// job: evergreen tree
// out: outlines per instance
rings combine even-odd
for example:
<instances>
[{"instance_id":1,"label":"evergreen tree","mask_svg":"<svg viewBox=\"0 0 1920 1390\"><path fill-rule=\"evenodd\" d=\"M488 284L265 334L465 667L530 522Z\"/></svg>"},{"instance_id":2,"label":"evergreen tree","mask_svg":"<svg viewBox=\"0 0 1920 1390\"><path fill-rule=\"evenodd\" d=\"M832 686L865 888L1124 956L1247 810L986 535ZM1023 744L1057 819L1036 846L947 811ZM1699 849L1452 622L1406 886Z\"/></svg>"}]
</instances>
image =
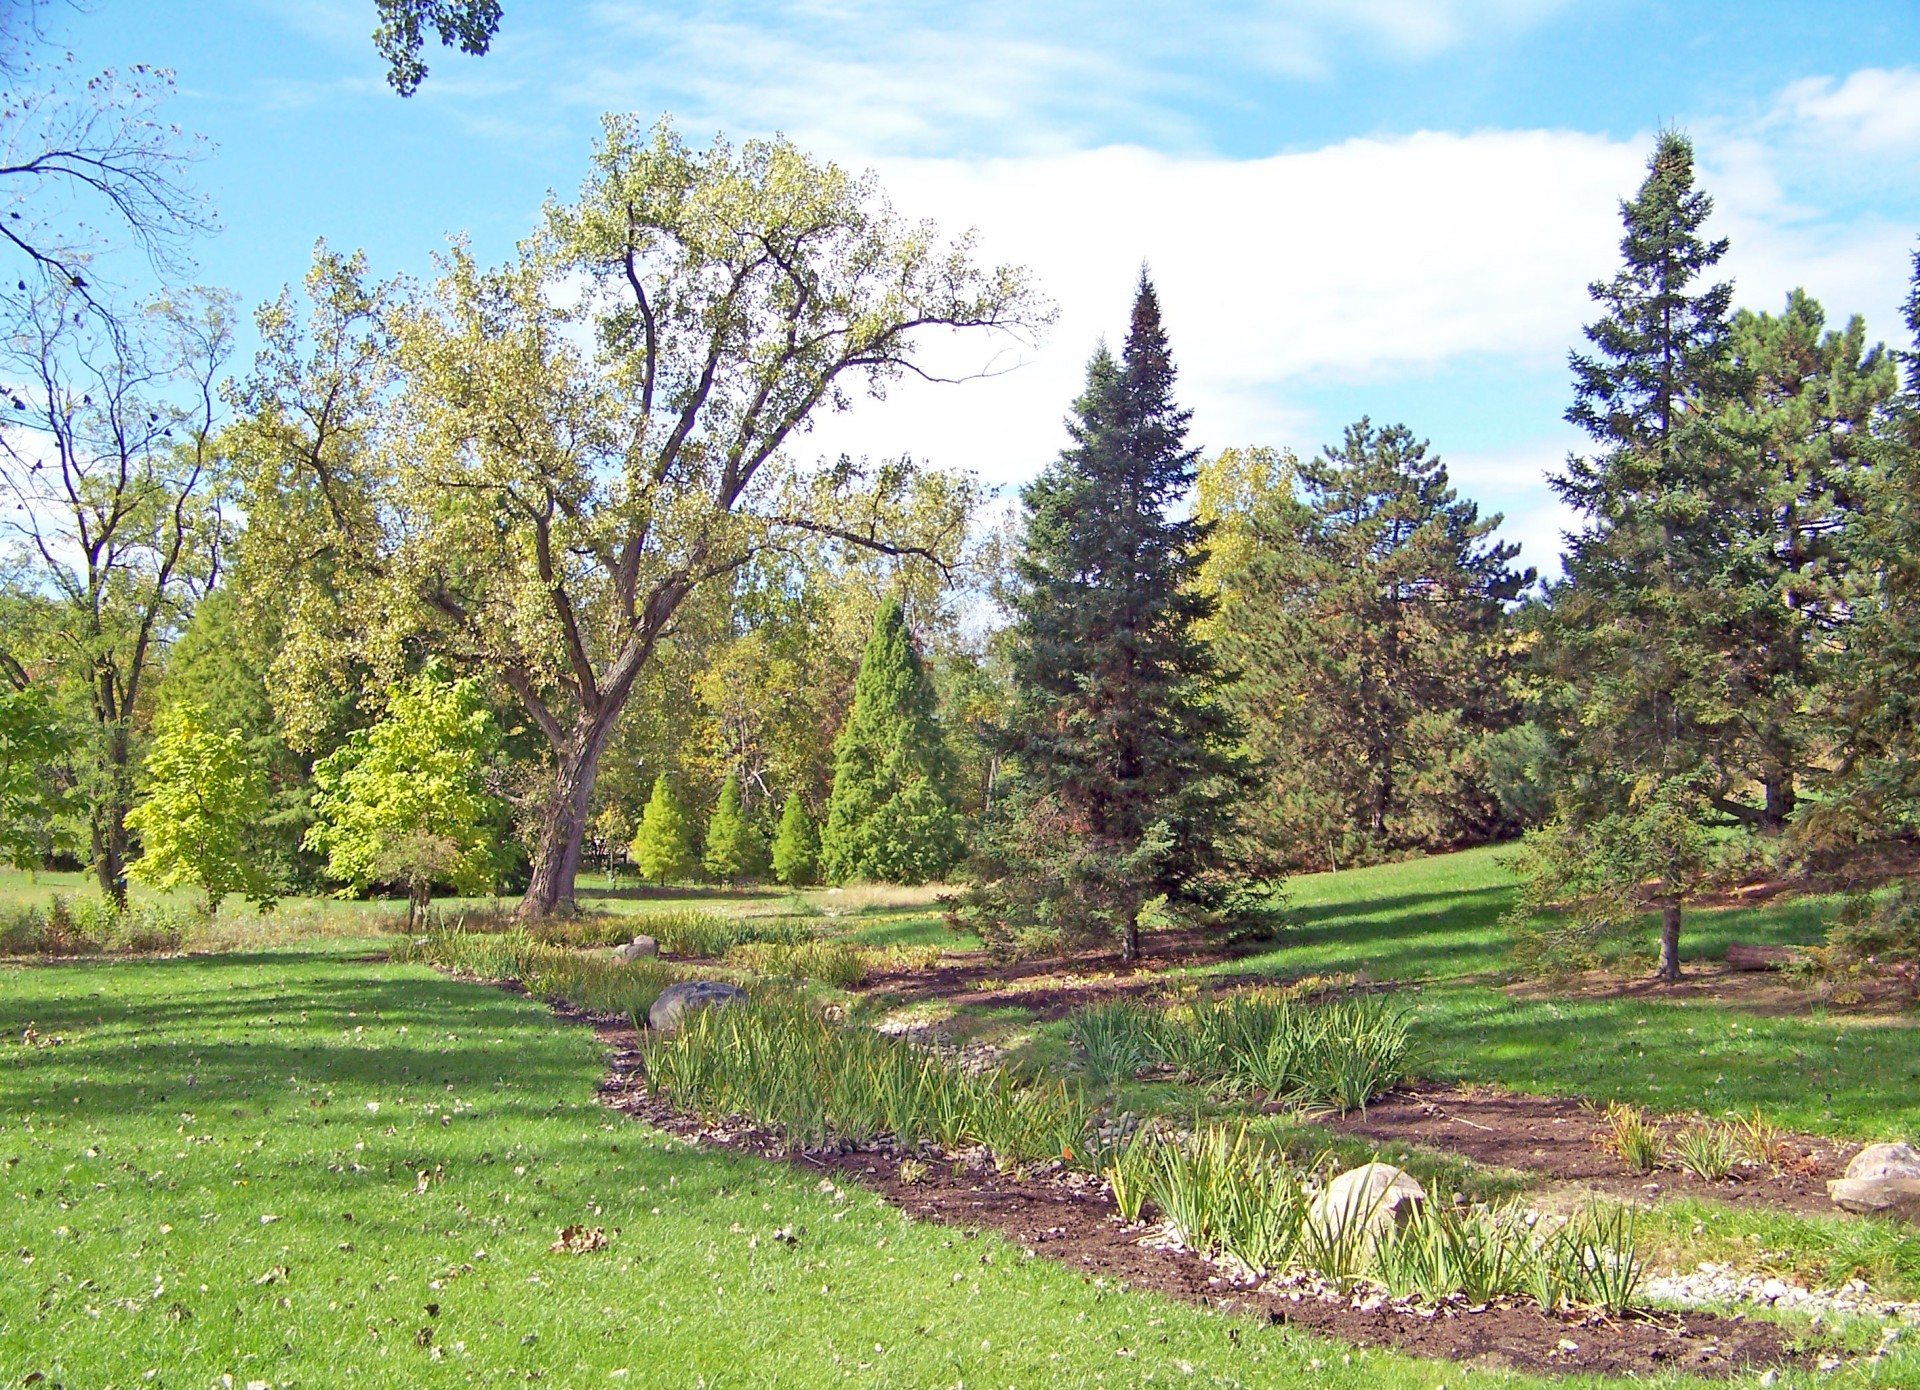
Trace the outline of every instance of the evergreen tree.
<instances>
[{"instance_id":1,"label":"evergreen tree","mask_svg":"<svg viewBox=\"0 0 1920 1390\"><path fill-rule=\"evenodd\" d=\"M851 714L835 745L835 776L821 848L821 865L829 882L867 880L917 884L945 876L962 852L961 825L950 799L954 763L936 715L936 695L925 666L913 644L902 603L896 598L882 605L861 661Z\"/></svg>"},{"instance_id":2,"label":"evergreen tree","mask_svg":"<svg viewBox=\"0 0 1920 1390\"><path fill-rule=\"evenodd\" d=\"M1722 634L1736 626L1746 599L1725 568L1745 554L1731 482L1739 467L1720 416L1739 385L1730 357L1729 284L1698 284L1723 256L1727 243L1702 238L1712 200L1694 187L1693 150L1685 136L1663 132L1638 195L1622 203L1624 268L1612 279L1590 287L1604 314L1586 330L1594 355L1571 354L1577 397L1567 416L1601 446L1589 457L1573 457L1552 485L1585 522L1568 540L1565 580L1552 591L1544 672L1553 721L1568 774L1554 821L1532 842L1533 903L1573 898L1578 908L1564 920L1581 933L1624 926L1646 905L1662 909L1660 976L1677 979L1681 905L1713 872L1713 842L1698 830L1726 819L1720 806L1734 789L1727 755L1738 737L1738 673L1727 660Z\"/></svg>"},{"instance_id":3,"label":"evergreen tree","mask_svg":"<svg viewBox=\"0 0 1920 1390\"><path fill-rule=\"evenodd\" d=\"M644 878L658 885L681 881L691 877L699 861L693 847L690 820L679 800L671 779L663 773L655 779L630 851Z\"/></svg>"},{"instance_id":4,"label":"evergreen tree","mask_svg":"<svg viewBox=\"0 0 1920 1390\"><path fill-rule=\"evenodd\" d=\"M1247 866L1237 855L1237 811L1248 777L1235 751L1241 731L1220 698L1221 675L1195 627L1212 614L1213 602L1194 581L1206 555L1207 526L1169 514L1193 485L1197 452L1186 445L1187 412L1174 403L1174 369L1155 291L1143 272L1121 357L1097 349L1069 426L1072 443L1023 494L1026 517L1013 661L1016 695L1009 750L1016 769L981 874L993 885L975 896L967 911L991 935L1006 937L1034 927L1076 937L1117 937L1128 960L1139 956L1142 920L1156 909L1207 911L1222 906Z\"/></svg>"},{"instance_id":5,"label":"evergreen tree","mask_svg":"<svg viewBox=\"0 0 1920 1390\"><path fill-rule=\"evenodd\" d=\"M1514 829L1511 789L1499 780L1494 741L1519 720L1515 642L1504 612L1534 577L1511 566L1519 547L1489 539L1502 518L1486 516L1451 488L1445 464L1401 425L1380 429L1364 419L1347 430L1343 442L1303 465L1273 454L1252 474L1237 451L1202 466L1206 474L1242 473L1237 482L1209 477L1198 512L1206 520L1225 518L1237 542L1208 564L1205 579L1223 601L1214 625L1224 657L1240 672L1231 689L1264 777L1255 815L1262 834L1292 863L1361 862L1407 848L1442 848L1483 840Z\"/></svg>"},{"instance_id":6,"label":"evergreen tree","mask_svg":"<svg viewBox=\"0 0 1920 1390\"><path fill-rule=\"evenodd\" d=\"M772 865L775 876L782 883L791 887L803 886L814 882L818 872L820 849L817 829L799 796L790 794L785 803L772 849Z\"/></svg>"},{"instance_id":7,"label":"evergreen tree","mask_svg":"<svg viewBox=\"0 0 1920 1390\"><path fill-rule=\"evenodd\" d=\"M766 845L761 831L745 810L740 781L737 775L728 775L707 828L703 864L709 877L719 882L736 883L762 878L766 870Z\"/></svg>"},{"instance_id":8,"label":"evergreen tree","mask_svg":"<svg viewBox=\"0 0 1920 1390\"><path fill-rule=\"evenodd\" d=\"M1867 445L1873 462L1859 519L1842 540L1855 575L1853 621L1834 663L1827 732L1846 754L1831 781L1836 794L1825 801L1810 826L1817 847L1847 848L1855 842L1911 835L1920 830L1920 684L1913 673L1920 670L1920 253L1916 253L1904 321L1915 347L1899 354L1905 378Z\"/></svg>"}]
</instances>

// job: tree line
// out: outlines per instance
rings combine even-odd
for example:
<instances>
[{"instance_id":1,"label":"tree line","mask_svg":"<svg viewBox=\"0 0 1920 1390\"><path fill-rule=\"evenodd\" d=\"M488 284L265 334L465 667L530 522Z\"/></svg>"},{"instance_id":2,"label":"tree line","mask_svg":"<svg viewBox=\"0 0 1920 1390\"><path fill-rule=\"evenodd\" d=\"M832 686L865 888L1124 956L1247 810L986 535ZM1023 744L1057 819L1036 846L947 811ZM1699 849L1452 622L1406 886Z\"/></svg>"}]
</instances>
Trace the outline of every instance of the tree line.
<instances>
[{"instance_id":1,"label":"tree line","mask_svg":"<svg viewBox=\"0 0 1920 1390\"><path fill-rule=\"evenodd\" d=\"M1523 836L1529 909L1562 908L1526 938L1540 957L1577 954L1648 907L1662 910L1671 972L1684 903L1743 871L1826 860L1913 831L1914 511L1920 368L1795 290L1779 314L1734 308L1685 137L1662 134L1642 186L1622 204L1621 266L1600 282L1567 416L1593 441L1551 479L1577 517L1559 577L1543 585L1410 426L1359 420L1319 453L1192 446L1158 294L1143 272L1122 347L1094 352L1064 450L1025 490L1011 531L983 538L977 485L912 459L796 461L809 423L914 370L922 329L1031 335L1052 317L1027 275L893 214L877 187L778 140L690 148L673 128L608 117L585 183L494 267L456 240L428 283L377 279L363 258L319 246L303 283L255 311L255 360L235 367L231 298L184 287L110 315L73 267L27 280L7 306L0 455L13 545L0 587L0 811L14 864L83 863L122 901L128 874L259 900L330 885L354 892L517 891L527 918L571 910L582 870L627 861L652 881L968 881L953 912L1007 950L1105 938L1132 956L1157 925L1223 926L1256 910L1281 875Z\"/></svg>"}]
</instances>

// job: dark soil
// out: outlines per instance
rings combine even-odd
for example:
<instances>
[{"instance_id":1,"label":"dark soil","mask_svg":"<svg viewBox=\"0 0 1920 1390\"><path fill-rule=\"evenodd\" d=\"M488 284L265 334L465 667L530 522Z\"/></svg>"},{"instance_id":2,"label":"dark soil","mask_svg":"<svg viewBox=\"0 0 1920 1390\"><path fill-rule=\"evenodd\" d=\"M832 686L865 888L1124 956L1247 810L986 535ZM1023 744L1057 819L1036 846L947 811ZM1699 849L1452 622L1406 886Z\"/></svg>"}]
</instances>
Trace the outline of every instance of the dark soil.
<instances>
[{"instance_id":1,"label":"dark soil","mask_svg":"<svg viewBox=\"0 0 1920 1390\"><path fill-rule=\"evenodd\" d=\"M1129 964L1110 952L1085 952L1061 957L1011 962L996 960L984 951L946 952L934 966L875 972L860 987L860 992L885 995L907 1003L937 1001L957 1005L1019 1008L1041 1021L1055 1020L1087 1005L1125 998L1142 998L1168 994L1181 983L1165 976L1170 967L1222 963L1266 949L1271 943L1232 943L1197 930L1154 933L1150 953ZM1207 981L1215 989L1245 983L1274 984L1274 980L1220 976Z\"/></svg>"},{"instance_id":2,"label":"dark soil","mask_svg":"<svg viewBox=\"0 0 1920 1390\"><path fill-rule=\"evenodd\" d=\"M1755 1205L1825 1216L1845 1216L1828 1198L1825 1181L1841 1176L1857 1147L1808 1136L1786 1136L1779 1170L1741 1169L1736 1177L1713 1183L1672 1167L1641 1175L1595 1140L1601 1126L1596 1114L1577 1101L1484 1089L1438 1088L1395 1092L1371 1103L1366 1111L1326 1122L1331 1128L1381 1144L1409 1143L1459 1154L1480 1163L1582 1183L1599 1194L1641 1200L1689 1195L1737 1205ZM1680 1126L1668 1121L1669 1133Z\"/></svg>"},{"instance_id":3,"label":"dark soil","mask_svg":"<svg viewBox=\"0 0 1920 1390\"><path fill-rule=\"evenodd\" d=\"M1546 1316L1525 1303L1408 1311L1237 1285L1222 1270L1189 1253L1142 1245L1143 1229L1123 1227L1105 1187L1076 1173L999 1173L987 1161L939 1160L903 1181L901 1155L881 1149L836 1153L791 1152L777 1134L749 1128L711 1128L651 1098L641 1082L640 1037L625 1020L594 1017L560 1005L556 1013L592 1024L613 1053L602 1099L618 1111L697 1142L794 1164L842 1183L859 1184L913 1216L961 1230L964 1239L995 1231L1023 1250L1134 1288L1296 1326L1357 1346L1388 1346L1423 1357L1536 1372L1638 1376L1677 1370L1708 1376L1731 1376L1743 1370L1806 1363L1780 1326L1735 1316L1648 1314L1623 1318Z\"/></svg>"}]
</instances>

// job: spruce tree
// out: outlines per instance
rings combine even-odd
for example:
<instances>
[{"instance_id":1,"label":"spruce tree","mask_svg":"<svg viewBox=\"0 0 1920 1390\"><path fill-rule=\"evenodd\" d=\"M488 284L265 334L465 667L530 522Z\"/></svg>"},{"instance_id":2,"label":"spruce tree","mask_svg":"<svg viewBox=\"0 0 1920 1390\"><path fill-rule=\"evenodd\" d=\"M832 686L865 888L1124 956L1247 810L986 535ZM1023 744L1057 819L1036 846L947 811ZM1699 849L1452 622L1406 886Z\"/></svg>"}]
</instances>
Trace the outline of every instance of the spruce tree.
<instances>
[{"instance_id":1,"label":"spruce tree","mask_svg":"<svg viewBox=\"0 0 1920 1390\"><path fill-rule=\"evenodd\" d=\"M818 872L819 858L819 839L816 826L799 796L790 794L784 805L772 851L772 866L776 878L786 886L797 887L813 883Z\"/></svg>"},{"instance_id":2,"label":"spruce tree","mask_svg":"<svg viewBox=\"0 0 1920 1390\"><path fill-rule=\"evenodd\" d=\"M737 775L728 775L707 828L703 864L709 877L724 884L755 880L763 876L767 866L766 844L761 831L745 810L740 782Z\"/></svg>"},{"instance_id":3,"label":"spruce tree","mask_svg":"<svg viewBox=\"0 0 1920 1390\"><path fill-rule=\"evenodd\" d=\"M631 847L631 854L645 878L658 885L685 880L691 876L699 862L693 848L690 819L679 801L673 782L664 774L656 777Z\"/></svg>"},{"instance_id":4,"label":"spruce tree","mask_svg":"<svg viewBox=\"0 0 1920 1390\"><path fill-rule=\"evenodd\" d=\"M935 690L908 628L903 604L896 598L882 605L860 664L853 709L835 745L835 775L821 847L821 867L830 882L867 880L918 884L945 876L963 850L960 821L950 799L954 762L937 717Z\"/></svg>"},{"instance_id":5,"label":"spruce tree","mask_svg":"<svg viewBox=\"0 0 1920 1390\"><path fill-rule=\"evenodd\" d=\"M1720 423L1739 386L1730 355L1729 283L1701 284L1727 247L1701 235L1713 203L1694 186L1693 148L1684 135L1662 133L1639 193L1621 204L1623 269L1590 289L1604 313L1586 332L1595 353L1570 355L1577 389L1568 417L1599 445L1593 455L1572 457L1552 486L1585 521L1568 539L1564 581L1552 591L1543 682L1568 775L1553 821L1532 841L1533 903L1571 900L1577 935L1626 926L1642 907L1659 906L1663 915L1659 972L1677 979L1681 906L1711 875L1717 842L1707 831L1723 820L1733 771L1727 758L1739 735L1736 678L1720 635L1737 626L1745 599L1726 566L1744 554L1736 495L1736 443Z\"/></svg>"},{"instance_id":6,"label":"spruce tree","mask_svg":"<svg viewBox=\"0 0 1920 1390\"><path fill-rule=\"evenodd\" d=\"M1072 443L1023 493L1026 535L1016 569L1019 584L1013 662L1017 693L1009 749L1015 770L980 875L994 886L977 895L969 912L980 926L1004 939L1035 927L1069 937L1118 939L1126 959L1139 956L1142 921L1162 899L1169 910L1209 911L1223 905L1248 867L1238 854L1237 809L1247 787L1247 771L1235 751L1242 732L1220 698L1221 674L1195 627L1211 615L1214 602L1193 582L1206 556L1207 526L1172 514L1194 482L1197 452L1185 443L1189 414L1173 400L1175 372L1154 288L1142 272L1122 355L1096 350L1069 426Z\"/></svg>"}]
</instances>

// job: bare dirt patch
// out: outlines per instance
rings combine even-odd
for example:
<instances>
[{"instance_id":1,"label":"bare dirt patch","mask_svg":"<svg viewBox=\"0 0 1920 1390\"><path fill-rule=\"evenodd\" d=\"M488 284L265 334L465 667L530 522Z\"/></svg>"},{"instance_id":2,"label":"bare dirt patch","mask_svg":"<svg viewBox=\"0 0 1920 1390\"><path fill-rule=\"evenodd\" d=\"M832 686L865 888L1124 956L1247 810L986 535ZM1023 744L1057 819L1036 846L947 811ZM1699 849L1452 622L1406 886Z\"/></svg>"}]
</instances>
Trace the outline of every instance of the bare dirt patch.
<instances>
[{"instance_id":1,"label":"bare dirt patch","mask_svg":"<svg viewBox=\"0 0 1920 1390\"><path fill-rule=\"evenodd\" d=\"M1325 1122L1333 1129L1380 1144L1409 1143L1456 1153L1482 1164L1536 1174L1585 1187L1596 1194L1640 1201L1689 1196L1742 1206L1759 1206L1825 1216L1845 1216L1828 1198L1825 1181L1842 1175L1857 1147L1802 1134L1786 1136L1782 1166L1776 1171L1742 1169L1739 1177L1712 1183L1682 1170L1663 1168L1641 1175L1594 1140L1599 1127L1596 1115L1578 1100L1511 1093L1487 1088L1433 1088L1396 1092L1371 1103L1366 1111ZM1680 1126L1668 1120L1669 1133Z\"/></svg>"},{"instance_id":2,"label":"bare dirt patch","mask_svg":"<svg viewBox=\"0 0 1920 1390\"><path fill-rule=\"evenodd\" d=\"M915 1217L959 1230L962 1240L996 1231L1027 1255L1051 1259L1092 1277L1305 1329L1357 1346L1388 1346L1413 1354L1482 1366L1546 1372L1640 1376L1679 1370L1707 1376L1728 1376L1769 1366L1807 1364L1780 1326L1736 1316L1650 1314L1623 1318L1545 1316L1528 1304L1497 1304L1479 1309L1451 1306L1419 1312L1359 1307L1349 1300L1326 1300L1295 1291L1239 1286L1218 1268L1191 1254L1141 1244L1143 1230L1123 1226L1103 1185L1080 1174L1000 1172L979 1157L919 1164L903 1179L901 1154L884 1148L828 1153L791 1151L777 1134L742 1126L709 1127L653 1099L643 1086L640 1036L629 1023L558 1006L556 1013L592 1024L613 1055L602 1091L606 1104L628 1115L702 1144L793 1164L839 1185L858 1184Z\"/></svg>"},{"instance_id":3,"label":"bare dirt patch","mask_svg":"<svg viewBox=\"0 0 1920 1390\"><path fill-rule=\"evenodd\" d=\"M1266 949L1259 943L1233 944L1199 931L1155 933L1150 955L1126 964L1111 952L1086 952L1055 958L1009 962L995 959L983 951L947 952L934 966L875 972L860 987L858 993L886 996L907 1004L930 1002L959 1006L1018 1008L1039 1021L1052 1021L1087 1005L1125 998L1149 998L1173 993L1185 982L1167 976L1168 969L1224 963ZM1267 981L1224 976L1207 980L1212 988Z\"/></svg>"}]
</instances>

